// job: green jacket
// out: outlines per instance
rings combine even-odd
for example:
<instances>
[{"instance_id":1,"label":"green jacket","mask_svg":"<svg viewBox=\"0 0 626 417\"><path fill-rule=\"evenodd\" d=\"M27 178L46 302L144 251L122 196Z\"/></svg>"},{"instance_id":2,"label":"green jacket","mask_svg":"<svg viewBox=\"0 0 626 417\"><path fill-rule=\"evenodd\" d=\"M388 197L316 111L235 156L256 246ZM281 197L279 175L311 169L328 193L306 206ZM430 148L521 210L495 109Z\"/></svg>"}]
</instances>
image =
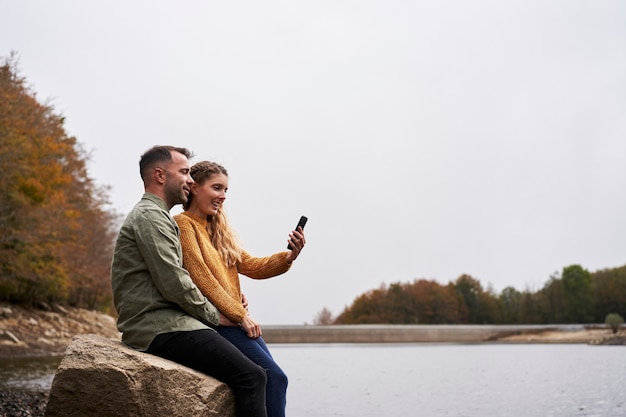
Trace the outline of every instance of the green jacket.
<instances>
[{"instance_id":1,"label":"green jacket","mask_svg":"<svg viewBox=\"0 0 626 417\"><path fill-rule=\"evenodd\" d=\"M193 282L188 273L182 266L182 252L179 237L179 231L163 200L151 193L146 193L128 215L121 228L116 244L112 262L111 277L114 303L118 314L117 327L122 333L123 342L134 349L145 351L157 334L177 331L188 331L211 328L219 323L219 311L205 298Z\"/></svg>"}]
</instances>

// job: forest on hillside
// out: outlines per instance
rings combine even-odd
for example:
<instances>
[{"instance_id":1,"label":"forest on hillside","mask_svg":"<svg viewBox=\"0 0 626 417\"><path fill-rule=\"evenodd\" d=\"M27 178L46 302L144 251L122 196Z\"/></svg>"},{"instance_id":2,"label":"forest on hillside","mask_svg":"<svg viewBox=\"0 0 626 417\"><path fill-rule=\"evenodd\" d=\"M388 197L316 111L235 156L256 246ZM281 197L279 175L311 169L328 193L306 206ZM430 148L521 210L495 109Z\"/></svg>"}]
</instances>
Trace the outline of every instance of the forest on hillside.
<instances>
[{"instance_id":1,"label":"forest on hillside","mask_svg":"<svg viewBox=\"0 0 626 417\"><path fill-rule=\"evenodd\" d=\"M444 286L433 280L420 279L409 283L393 283L360 295L334 319L326 308L317 314L316 324L503 324L604 323L608 314L616 314L623 318L626 314L626 266L602 270L591 273L579 265L571 265L563 268L561 274L552 276L539 291L521 291L509 286L498 294L489 288L485 289L479 281L468 275L463 275Z\"/></svg>"},{"instance_id":2,"label":"forest on hillside","mask_svg":"<svg viewBox=\"0 0 626 417\"><path fill-rule=\"evenodd\" d=\"M0 300L24 303L56 302L93 309L107 309L111 301L109 274L114 239L119 218L109 207L107 188L96 185L87 170L89 155L75 138L68 135L64 127L64 117L56 113L52 106L40 103L18 71L16 55L12 55L0 61Z\"/></svg>"}]
</instances>

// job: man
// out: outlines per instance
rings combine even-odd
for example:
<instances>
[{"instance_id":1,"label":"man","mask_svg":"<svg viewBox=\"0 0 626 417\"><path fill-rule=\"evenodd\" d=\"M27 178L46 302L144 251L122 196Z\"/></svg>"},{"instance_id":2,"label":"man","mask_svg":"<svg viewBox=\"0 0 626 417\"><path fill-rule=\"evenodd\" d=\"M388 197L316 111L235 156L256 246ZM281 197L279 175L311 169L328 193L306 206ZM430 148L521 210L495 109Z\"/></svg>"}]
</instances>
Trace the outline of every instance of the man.
<instances>
[{"instance_id":1,"label":"man","mask_svg":"<svg viewBox=\"0 0 626 417\"><path fill-rule=\"evenodd\" d=\"M226 383L234 392L237 416L266 416L265 395L266 374L263 369L251 361L212 328L220 323L220 313L201 293L182 266L182 253L177 226L169 211L174 205L186 203L193 181L190 175L190 150L169 146L155 146L144 153L140 160L140 172L146 193L128 215L119 233L113 257L111 277L115 307L118 313L117 325L124 343L133 348L169 359L212 376Z\"/></svg>"}]
</instances>

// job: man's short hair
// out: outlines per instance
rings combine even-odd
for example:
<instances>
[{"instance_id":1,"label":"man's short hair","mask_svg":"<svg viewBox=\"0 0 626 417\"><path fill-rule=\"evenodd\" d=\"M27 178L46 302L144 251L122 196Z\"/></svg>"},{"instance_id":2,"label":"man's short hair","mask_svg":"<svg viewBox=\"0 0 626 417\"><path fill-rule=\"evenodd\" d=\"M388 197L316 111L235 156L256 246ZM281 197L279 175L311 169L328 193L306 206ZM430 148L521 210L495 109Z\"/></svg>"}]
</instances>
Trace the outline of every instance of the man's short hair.
<instances>
[{"instance_id":1,"label":"man's short hair","mask_svg":"<svg viewBox=\"0 0 626 417\"><path fill-rule=\"evenodd\" d=\"M141 178L145 182L148 177L150 172L156 165L171 162L172 160L171 152L177 152L182 154L189 159L193 156L192 152L185 148L179 147L158 145L153 147L148 150L141 156L139 164Z\"/></svg>"}]
</instances>

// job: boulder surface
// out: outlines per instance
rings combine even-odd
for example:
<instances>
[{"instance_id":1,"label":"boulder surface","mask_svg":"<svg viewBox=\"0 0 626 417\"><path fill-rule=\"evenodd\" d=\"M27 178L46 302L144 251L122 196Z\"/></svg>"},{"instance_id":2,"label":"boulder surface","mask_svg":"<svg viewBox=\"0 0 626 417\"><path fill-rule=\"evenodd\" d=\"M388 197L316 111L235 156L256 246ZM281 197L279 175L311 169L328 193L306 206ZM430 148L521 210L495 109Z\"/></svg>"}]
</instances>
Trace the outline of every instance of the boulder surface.
<instances>
[{"instance_id":1,"label":"boulder surface","mask_svg":"<svg viewBox=\"0 0 626 417\"><path fill-rule=\"evenodd\" d=\"M223 383L211 377L178 364L155 356L130 349L117 340L95 335L79 335L74 338L67 348L53 380L46 411L46 417L122 416L127 417L154 416L215 416L234 417L234 398L231 390Z\"/></svg>"}]
</instances>

